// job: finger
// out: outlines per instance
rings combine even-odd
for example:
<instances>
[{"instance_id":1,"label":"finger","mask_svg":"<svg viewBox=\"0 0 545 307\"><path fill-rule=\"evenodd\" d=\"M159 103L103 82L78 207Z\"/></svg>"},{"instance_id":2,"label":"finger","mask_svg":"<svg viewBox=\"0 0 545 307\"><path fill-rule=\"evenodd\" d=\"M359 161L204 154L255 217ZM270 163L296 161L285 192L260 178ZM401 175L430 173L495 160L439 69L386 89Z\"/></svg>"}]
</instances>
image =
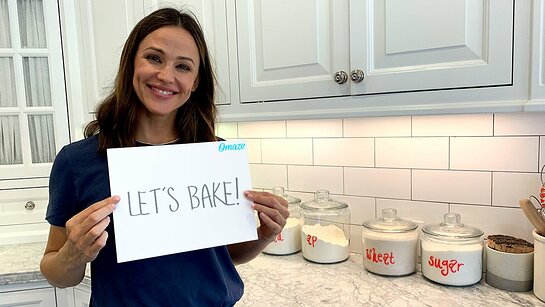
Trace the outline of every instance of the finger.
<instances>
[{"instance_id":1,"label":"finger","mask_svg":"<svg viewBox=\"0 0 545 307\"><path fill-rule=\"evenodd\" d=\"M262 212L259 215L261 222L261 227L265 226L264 225L268 227L274 235L275 236L282 232L283 226L284 225L280 225L277 223L266 214Z\"/></svg>"},{"instance_id":2,"label":"finger","mask_svg":"<svg viewBox=\"0 0 545 307\"><path fill-rule=\"evenodd\" d=\"M277 210L255 203L254 205L254 209L259 212L259 216L265 215L283 228L285 226L287 217L289 217L289 212L288 210L287 215L285 215Z\"/></svg>"},{"instance_id":3,"label":"finger","mask_svg":"<svg viewBox=\"0 0 545 307\"><path fill-rule=\"evenodd\" d=\"M267 207L272 208L278 211L286 218L289 216L289 212L287 208L287 202L285 199L281 198L269 193L263 194L252 192L246 191L245 196L256 204ZM255 205L254 208L255 210Z\"/></svg>"},{"instance_id":4,"label":"finger","mask_svg":"<svg viewBox=\"0 0 545 307\"><path fill-rule=\"evenodd\" d=\"M97 224L112 213L116 206L117 202L113 203L109 203L103 204L95 210L90 212L80 223L81 227L86 231L88 231Z\"/></svg>"},{"instance_id":5,"label":"finger","mask_svg":"<svg viewBox=\"0 0 545 307\"><path fill-rule=\"evenodd\" d=\"M89 215L98 210L100 210L106 207L106 211L110 211L110 213L114 210L117 203L119 202L120 198L119 196L115 195L116 196L109 197L105 199L95 203L83 210L73 217L74 222L78 224L83 222Z\"/></svg>"},{"instance_id":6,"label":"finger","mask_svg":"<svg viewBox=\"0 0 545 307\"><path fill-rule=\"evenodd\" d=\"M110 222L110 218L111 217L107 216L104 218L95 225L88 230L84 235L82 239L82 244L83 242L84 246L89 246L93 245L96 241L105 231Z\"/></svg>"},{"instance_id":7,"label":"finger","mask_svg":"<svg viewBox=\"0 0 545 307\"><path fill-rule=\"evenodd\" d=\"M89 257L91 258L90 261L94 260L100 251L106 244L108 237L108 232L104 231L95 241L89 248L88 251Z\"/></svg>"}]
</instances>

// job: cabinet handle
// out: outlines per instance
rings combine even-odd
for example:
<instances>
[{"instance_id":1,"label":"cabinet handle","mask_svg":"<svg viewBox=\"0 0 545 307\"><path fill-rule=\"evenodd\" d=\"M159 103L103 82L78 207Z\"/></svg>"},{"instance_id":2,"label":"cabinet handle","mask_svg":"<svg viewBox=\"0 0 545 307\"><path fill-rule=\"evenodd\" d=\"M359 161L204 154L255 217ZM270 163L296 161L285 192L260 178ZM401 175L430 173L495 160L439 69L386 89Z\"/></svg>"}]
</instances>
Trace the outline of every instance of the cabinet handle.
<instances>
[{"instance_id":1,"label":"cabinet handle","mask_svg":"<svg viewBox=\"0 0 545 307\"><path fill-rule=\"evenodd\" d=\"M25 209L28 210L33 210L35 207L35 203L32 201L28 201L25 205Z\"/></svg>"},{"instance_id":2,"label":"cabinet handle","mask_svg":"<svg viewBox=\"0 0 545 307\"><path fill-rule=\"evenodd\" d=\"M343 71L339 71L334 74L334 79L336 83L340 84L344 84L348 79L348 75Z\"/></svg>"},{"instance_id":3,"label":"cabinet handle","mask_svg":"<svg viewBox=\"0 0 545 307\"><path fill-rule=\"evenodd\" d=\"M360 83L364 78L365 76L363 71L359 69L358 69L350 71L352 72L350 76L352 81L356 83Z\"/></svg>"}]
</instances>

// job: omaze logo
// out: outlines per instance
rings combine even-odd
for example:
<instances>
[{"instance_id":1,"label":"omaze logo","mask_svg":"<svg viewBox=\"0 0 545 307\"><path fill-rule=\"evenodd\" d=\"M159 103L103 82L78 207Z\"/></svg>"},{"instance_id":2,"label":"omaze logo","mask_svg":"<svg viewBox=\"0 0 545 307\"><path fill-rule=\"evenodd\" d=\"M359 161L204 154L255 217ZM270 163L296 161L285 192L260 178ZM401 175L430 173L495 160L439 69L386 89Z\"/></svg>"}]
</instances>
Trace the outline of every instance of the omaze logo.
<instances>
[{"instance_id":1,"label":"omaze logo","mask_svg":"<svg viewBox=\"0 0 545 307\"><path fill-rule=\"evenodd\" d=\"M221 142L223 143L220 143L218 148L219 152L228 151L244 150L246 145L245 143L228 144Z\"/></svg>"}]
</instances>

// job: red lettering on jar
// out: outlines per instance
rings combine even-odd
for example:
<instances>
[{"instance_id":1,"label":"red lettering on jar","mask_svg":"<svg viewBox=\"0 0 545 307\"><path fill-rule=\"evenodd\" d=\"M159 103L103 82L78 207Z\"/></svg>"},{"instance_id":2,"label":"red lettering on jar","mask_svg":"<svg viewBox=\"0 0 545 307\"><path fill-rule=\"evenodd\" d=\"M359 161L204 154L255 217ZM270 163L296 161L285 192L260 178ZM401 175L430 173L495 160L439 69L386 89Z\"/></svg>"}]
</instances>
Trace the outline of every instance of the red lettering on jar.
<instances>
[{"instance_id":1,"label":"red lettering on jar","mask_svg":"<svg viewBox=\"0 0 545 307\"><path fill-rule=\"evenodd\" d=\"M379 253L376 252L376 248L371 248L373 249L366 249L366 255L367 259L375 263L383 263L386 265L395 264L393 252Z\"/></svg>"},{"instance_id":2,"label":"red lettering on jar","mask_svg":"<svg viewBox=\"0 0 545 307\"><path fill-rule=\"evenodd\" d=\"M274 241L275 243L278 242L284 241L282 234L283 233L279 233L275 239Z\"/></svg>"},{"instance_id":3,"label":"red lettering on jar","mask_svg":"<svg viewBox=\"0 0 545 307\"><path fill-rule=\"evenodd\" d=\"M313 247L314 247L316 240L317 242L317 237L315 236L307 235L307 239L306 240L309 245Z\"/></svg>"},{"instance_id":4,"label":"red lettering on jar","mask_svg":"<svg viewBox=\"0 0 545 307\"><path fill-rule=\"evenodd\" d=\"M449 260L442 260L439 258L435 258L434 256L430 256L428 262L427 262L429 266L434 267L440 269L440 273L444 276L448 276L450 272L451 273L456 273L460 271L460 269L464 264L465 263L460 263L456 260L455 259Z\"/></svg>"}]
</instances>

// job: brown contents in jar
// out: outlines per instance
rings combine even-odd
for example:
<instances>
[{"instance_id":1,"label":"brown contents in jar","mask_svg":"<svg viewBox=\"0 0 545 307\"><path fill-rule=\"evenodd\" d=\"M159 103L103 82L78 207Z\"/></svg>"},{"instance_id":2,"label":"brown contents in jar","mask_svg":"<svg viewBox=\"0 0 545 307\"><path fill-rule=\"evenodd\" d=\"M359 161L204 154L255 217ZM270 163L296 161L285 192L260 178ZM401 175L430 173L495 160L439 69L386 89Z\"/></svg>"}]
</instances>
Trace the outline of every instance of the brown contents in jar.
<instances>
[{"instance_id":1,"label":"brown contents in jar","mask_svg":"<svg viewBox=\"0 0 545 307\"><path fill-rule=\"evenodd\" d=\"M488 246L492 249L503 252L510 253L531 253L534 249L534 245L523 239L517 238L511 236L503 235L489 235L487 238Z\"/></svg>"}]
</instances>

